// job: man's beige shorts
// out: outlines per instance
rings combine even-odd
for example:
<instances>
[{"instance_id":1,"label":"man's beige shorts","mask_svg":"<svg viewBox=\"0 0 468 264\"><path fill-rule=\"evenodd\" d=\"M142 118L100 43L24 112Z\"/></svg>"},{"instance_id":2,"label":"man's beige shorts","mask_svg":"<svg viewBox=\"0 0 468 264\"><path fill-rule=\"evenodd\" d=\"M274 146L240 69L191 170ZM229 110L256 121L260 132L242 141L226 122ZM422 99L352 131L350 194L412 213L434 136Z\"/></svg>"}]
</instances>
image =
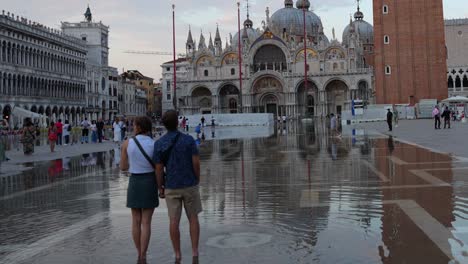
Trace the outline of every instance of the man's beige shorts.
<instances>
[{"instance_id":1,"label":"man's beige shorts","mask_svg":"<svg viewBox=\"0 0 468 264\"><path fill-rule=\"evenodd\" d=\"M170 218L180 218L182 211L182 205L184 206L187 217L197 215L202 212L202 208L199 190L199 186L190 187L181 189L166 189L165 191L166 201L168 212Z\"/></svg>"}]
</instances>

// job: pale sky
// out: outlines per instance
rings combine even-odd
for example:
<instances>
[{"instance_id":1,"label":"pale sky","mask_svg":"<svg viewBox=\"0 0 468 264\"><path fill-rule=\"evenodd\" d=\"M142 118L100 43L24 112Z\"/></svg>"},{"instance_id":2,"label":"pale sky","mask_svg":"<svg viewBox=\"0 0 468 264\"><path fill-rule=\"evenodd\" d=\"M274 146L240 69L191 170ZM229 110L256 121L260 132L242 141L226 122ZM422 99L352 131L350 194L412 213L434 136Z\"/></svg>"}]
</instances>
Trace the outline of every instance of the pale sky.
<instances>
[{"instance_id":1,"label":"pale sky","mask_svg":"<svg viewBox=\"0 0 468 264\"><path fill-rule=\"evenodd\" d=\"M110 65L121 70L136 69L158 81L161 77L161 64L172 59L172 56L159 56L124 54L124 50L138 50L172 52L172 3L176 4L176 44L177 52L185 53L185 45L189 24L194 37L198 43L201 28L208 41L210 31L214 35L218 22L224 47L226 39L230 33L234 34L237 30L237 0L142 0L4 0L0 0L0 7L17 15L22 16L50 27L59 28L61 21L68 22L75 22L82 21L87 4L89 3L95 21L101 21L110 27ZM326 34L331 40L332 36L332 28L335 28L337 38L341 39L343 29L349 22L349 18L356 10L356 0L311 0L312 9L322 20ZM254 28L261 27L261 23L265 18L265 10L268 5L270 9L270 16L277 10L284 7L284 0L249 0L251 18L254 22ZM444 14L446 18L468 18L468 0L444 0ZM365 15L364 19L372 24L372 0L361 0L361 8ZM245 0L241 0L243 7L241 11L241 23L246 17Z\"/></svg>"}]
</instances>

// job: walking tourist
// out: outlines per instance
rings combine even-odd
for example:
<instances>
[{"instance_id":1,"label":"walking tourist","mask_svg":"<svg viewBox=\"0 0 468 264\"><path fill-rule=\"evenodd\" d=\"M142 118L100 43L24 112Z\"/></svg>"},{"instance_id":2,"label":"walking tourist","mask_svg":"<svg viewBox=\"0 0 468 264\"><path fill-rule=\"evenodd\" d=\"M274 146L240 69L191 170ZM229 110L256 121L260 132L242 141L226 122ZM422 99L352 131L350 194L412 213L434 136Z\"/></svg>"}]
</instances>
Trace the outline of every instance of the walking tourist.
<instances>
[{"instance_id":1,"label":"walking tourist","mask_svg":"<svg viewBox=\"0 0 468 264\"><path fill-rule=\"evenodd\" d=\"M99 144L100 143L102 143L103 136L104 124L104 123L102 119L103 118L99 118L97 124L96 123L97 131L97 135Z\"/></svg>"},{"instance_id":2,"label":"walking tourist","mask_svg":"<svg viewBox=\"0 0 468 264\"><path fill-rule=\"evenodd\" d=\"M211 126L214 127L215 127L215 120L214 116L212 116L211 121Z\"/></svg>"},{"instance_id":3,"label":"walking tourist","mask_svg":"<svg viewBox=\"0 0 468 264\"><path fill-rule=\"evenodd\" d=\"M202 128L202 124L198 124L198 126L196 126L195 131L197 133L197 137L201 132Z\"/></svg>"},{"instance_id":4,"label":"walking tourist","mask_svg":"<svg viewBox=\"0 0 468 264\"><path fill-rule=\"evenodd\" d=\"M122 137L121 130L121 125L119 123L119 118L116 118L112 125L113 126L114 138L114 142L118 143L119 145L122 140L121 135Z\"/></svg>"},{"instance_id":5,"label":"walking tourist","mask_svg":"<svg viewBox=\"0 0 468 264\"><path fill-rule=\"evenodd\" d=\"M205 120L204 116L202 116L201 121L202 128L203 127L205 127Z\"/></svg>"},{"instance_id":6,"label":"walking tourist","mask_svg":"<svg viewBox=\"0 0 468 264\"><path fill-rule=\"evenodd\" d=\"M185 131L189 132L189 120L187 117L185 124Z\"/></svg>"},{"instance_id":7,"label":"walking tourist","mask_svg":"<svg viewBox=\"0 0 468 264\"><path fill-rule=\"evenodd\" d=\"M87 118L84 119L81 124L82 130L81 144L85 143L84 142L88 143L89 141L89 130L90 124Z\"/></svg>"},{"instance_id":8,"label":"walking tourist","mask_svg":"<svg viewBox=\"0 0 468 264\"><path fill-rule=\"evenodd\" d=\"M58 119L58 121L55 125L57 129L57 145L62 145L63 128L62 120L60 119Z\"/></svg>"},{"instance_id":9,"label":"walking tourist","mask_svg":"<svg viewBox=\"0 0 468 264\"><path fill-rule=\"evenodd\" d=\"M444 129L448 128L447 127L447 125L449 130L451 127L451 112L447 106L440 117L444 118Z\"/></svg>"},{"instance_id":10,"label":"walking tourist","mask_svg":"<svg viewBox=\"0 0 468 264\"><path fill-rule=\"evenodd\" d=\"M96 122L97 121L93 120L90 126L91 132L91 139L92 143L97 143L97 127Z\"/></svg>"},{"instance_id":11,"label":"walking tourist","mask_svg":"<svg viewBox=\"0 0 468 264\"><path fill-rule=\"evenodd\" d=\"M68 120L65 120L65 125L64 123L63 130L64 144L66 147L69 143L70 139L71 125L70 125Z\"/></svg>"},{"instance_id":12,"label":"walking tourist","mask_svg":"<svg viewBox=\"0 0 468 264\"><path fill-rule=\"evenodd\" d=\"M198 185L200 181L200 166L199 153L194 140L191 136L180 133L177 129L177 111L170 110L163 115L163 123L168 131L162 138L155 143L153 160L156 162L156 172L160 195L160 197L165 197L170 221L170 234L175 254L176 263L181 263L182 256L181 252L179 224L181 219L182 207L184 207L189 221L192 246L193 263L198 263L198 247L200 231L198 216L202 209ZM164 167L166 173L164 177Z\"/></svg>"},{"instance_id":13,"label":"walking tourist","mask_svg":"<svg viewBox=\"0 0 468 264\"><path fill-rule=\"evenodd\" d=\"M433 110L432 115L435 121L435 130L440 129L441 125L440 114L439 107L437 106L435 106Z\"/></svg>"},{"instance_id":14,"label":"walking tourist","mask_svg":"<svg viewBox=\"0 0 468 264\"><path fill-rule=\"evenodd\" d=\"M34 152L34 143L36 136L36 129L33 124L31 118L26 118L24 124L21 140L21 142L23 145L23 151L25 155L32 155Z\"/></svg>"},{"instance_id":15,"label":"walking tourist","mask_svg":"<svg viewBox=\"0 0 468 264\"><path fill-rule=\"evenodd\" d=\"M125 141L122 146L120 165L121 170L126 171L128 170L131 174L127 194L127 207L131 208L132 218L132 235L135 246L138 252L138 263L146 263L146 257L151 235L151 226L152 218L155 208L159 206L158 192L158 188L155 176L154 165L153 161L149 156L153 154L154 148L154 140L150 137L152 130L152 121L147 117L137 117L135 121L135 132L136 136Z\"/></svg>"},{"instance_id":16,"label":"walking tourist","mask_svg":"<svg viewBox=\"0 0 468 264\"><path fill-rule=\"evenodd\" d=\"M186 120L185 115L182 120L182 127L181 127L184 131L186 127L187 118Z\"/></svg>"},{"instance_id":17,"label":"walking tourist","mask_svg":"<svg viewBox=\"0 0 468 264\"><path fill-rule=\"evenodd\" d=\"M338 130L337 118L336 117L332 112L330 115L330 126L332 137L341 137L341 135Z\"/></svg>"},{"instance_id":18,"label":"walking tourist","mask_svg":"<svg viewBox=\"0 0 468 264\"><path fill-rule=\"evenodd\" d=\"M127 126L125 122L126 121L122 119L119 123L119 124L121 128L121 141L125 140L127 128Z\"/></svg>"},{"instance_id":19,"label":"walking tourist","mask_svg":"<svg viewBox=\"0 0 468 264\"><path fill-rule=\"evenodd\" d=\"M7 138L6 136L8 133L9 128L8 123L6 120L0 120L0 162L7 161L8 159L6 156L6 142Z\"/></svg>"},{"instance_id":20,"label":"walking tourist","mask_svg":"<svg viewBox=\"0 0 468 264\"><path fill-rule=\"evenodd\" d=\"M49 144L51 152L53 152L55 151L55 147L57 139L57 128L54 122L51 122L48 129L48 136Z\"/></svg>"},{"instance_id":21,"label":"walking tourist","mask_svg":"<svg viewBox=\"0 0 468 264\"><path fill-rule=\"evenodd\" d=\"M394 106L393 115L393 119L394 125L397 129L398 126L399 120L399 113L397 108L395 107Z\"/></svg>"},{"instance_id":22,"label":"walking tourist","mask_svg":"<svg viewBox=\"0 0 468 264\"><path fill-rule=\"evenodd\" d=\"M388 110L387 115L387 122L389 129L390 133L392 130L393 114L391 110L392 109L386 109Z\"/></svg>"}]
</instances>

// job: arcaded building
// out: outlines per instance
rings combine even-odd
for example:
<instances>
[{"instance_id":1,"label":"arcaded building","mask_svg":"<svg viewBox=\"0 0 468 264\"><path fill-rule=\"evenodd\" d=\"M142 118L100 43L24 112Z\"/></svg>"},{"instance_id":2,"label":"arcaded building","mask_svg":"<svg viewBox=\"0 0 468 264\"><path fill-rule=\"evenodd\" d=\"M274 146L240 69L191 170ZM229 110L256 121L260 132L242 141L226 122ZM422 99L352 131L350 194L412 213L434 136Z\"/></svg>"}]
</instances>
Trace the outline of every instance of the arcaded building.
<instances>
[{"instance_id":1,"label":"arcaded building","mask_svg":"<svg viewBox=\"0 0 468 264\"><path fill-rule=\"evenodd\" d=\"M10 117L14 107L18 107L53 118L66 117L75 118L83 113L85 108L86 88L86 63L87 49L86 42L66 35L59 31L47 27L43 25L4 11L0 15L0 110L5 118Z\"/></svg>"},{"instance_id":2,"label":"arcaded building","mask_svg":"<svg viewBox=\"0 0 468 264\"><path fill-rule=\"evenodd\" d=\"M449 96L468 96L468 19L452 19L445 21L445 29L447 50L448 58L447 62L448 66L447 77L447 83Z\"/></svg>"},{"instance_id":3,"label":"arcaded building","mask_svg":"<svg viewBox=\"0 0 468 264\"><path fill-rule=\"evenodd\" d=\"M396 1L382 0L373 0L374 22L375 84L377 103L387 103L397 104L408 103L414 105L422 99L435 99L442 100L448 97L447 84L447 52L445 44L445 36L442 0L427 0L423 1L405 0Z\"/></svg>"},{"instance_id":4,"label":"arcaded building","mask_svg":"<svg viewBox=\"0 0 468 264\"><path fill-rule=\"evenodd\" d=\"M352 99L360 99L368 103L374 103L372 56L374 51L374 40L373 27L364 20L364 15L359 9L343 33L343 42L337 41L334 31L331 38L325 35L320 17L310 10L310 1L297 0L295 8L292 0L285 0L283 8L274 12L271 16L267 7L265 20L260 28L255 28L254 22L247 16L241 31L242 81L242 90L239 80L238 35L229 36L224 43L217 29L213 40L210 34L208 42L202 32L197 44L189 30L186 44L187 57L177 59L177 107L181 114L187 115L201 113L270 113L297 117L306 116L323 116L333 113L340 113L345 110L350 110ZM173 61L162 64L163 111L173 108ZM306 47L304 47L304 28L303 9L306 9ZM305 54L307 54L307 83L305 83Z\"/></svg>"}]
</instances>

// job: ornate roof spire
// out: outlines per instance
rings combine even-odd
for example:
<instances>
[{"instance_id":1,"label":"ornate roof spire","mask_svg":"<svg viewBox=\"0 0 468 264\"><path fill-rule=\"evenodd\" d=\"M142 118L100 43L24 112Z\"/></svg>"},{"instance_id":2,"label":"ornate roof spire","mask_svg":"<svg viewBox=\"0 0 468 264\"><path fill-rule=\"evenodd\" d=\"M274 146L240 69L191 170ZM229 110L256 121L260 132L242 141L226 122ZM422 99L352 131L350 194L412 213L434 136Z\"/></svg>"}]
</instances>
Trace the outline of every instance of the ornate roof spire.
<instances>
[{"instance_id":1,"label":"ornate roof spire","mask_svg":"<svg viewBox=\"0 0 468 264\"><path fill-rule=\"evenodd\" d=\"M215 37L215 41L221 41L220 33L219 32L219 27L217 23L216 33Z\"/></svg>"},{"instance_id":2,"label":"ornate roof spire","mask_svg":"<svg viewBox=\"0 0 468 264\"><path fill-rule=\"evenodd\" d=\"M252 28L253 26L253 22L254 21L250 20L249 9L249 4L248 0L246 0L247 4L247 18L244 22L244 27L247 28Z\"/></svg>"},{"instance_id":3,"label":"ornate roof spire","mask_svg":"<svg viewBox=\"0 0 468 264\"><path fill-rule=\"evenodd\" d=\"M210 32L209 42L209 46L207 46L211 49L215 49L214 48L212 37Z\"/></svg>"},{"instance_id":4,"label":"ornate roof spire","mask_svg":"<svg viewBox=\"0 0 468 264\"><path fill-rule=\"evenodd\" d=\"M308 10L310 7L310 2L307 0L298 0L296 4L296 7L299 9L304 9Z\"/></svg>"},{"instance_id":5,"label":"ornate roof spire","mask_svg":"<svg viewBox=\"0 0 468 264\"><path fill-rule=\"evenodd\" d=\"M205 39L202 32L201 31L199 42L198 49L201 50L205 48L206 48Z\"/></svg>"},{"instance_id":6,"label":"ornate roof spire","mask_svg":"<svg viewBox=\"0 0 468 264\"><path fill-rule=\"evenodd\" d=\"M357 0L357 11L354 15L354 18L357 20L363 20L364 16L364 15L360 10L360 0Z\"/></svg>"},{"instance_id":7,"label":"ornate roof spire","mask_svg":"<svg viewBox=\"0 0 468 264\"><path fill-rule=\"evenodd\" d=\"M191 31L191 27L189 24L189 30L188 35L187 44L193 44L193 42L194 44L192 35Z\"/></svg>"},{"instance_id":8,"label":"ornate roof spire","mask_svg":"<svg viewBox=\"0 0 468 264\"><path fill-rule=\"evenodd\" d=\"M88 22L92 22L92 14L88 3L88 6L85 13L84 12L85 20Z\"/></svg>"}]
</instances>

